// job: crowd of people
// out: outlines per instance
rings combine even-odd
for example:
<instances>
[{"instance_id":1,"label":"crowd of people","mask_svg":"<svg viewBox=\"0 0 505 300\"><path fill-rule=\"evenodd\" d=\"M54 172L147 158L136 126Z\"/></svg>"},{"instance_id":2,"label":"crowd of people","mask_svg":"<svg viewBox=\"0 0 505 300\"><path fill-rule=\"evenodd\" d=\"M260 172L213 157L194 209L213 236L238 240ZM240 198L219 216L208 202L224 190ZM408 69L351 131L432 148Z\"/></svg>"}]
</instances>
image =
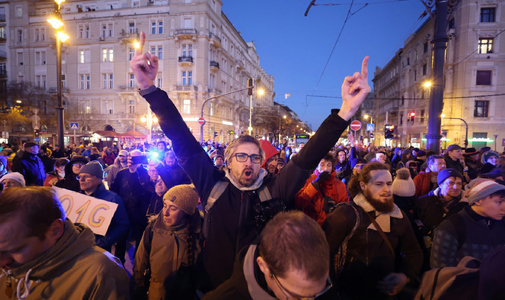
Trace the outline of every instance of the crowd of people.
<instances>
[{"instance_id":1,"label":"crowd of people","mask_svg":"<svg viewBox=\"0 0 505 300\"><path fill-rule=\"evenodd\" d=\"M166 92L154 86L158 59L140 47L130 63L142 95L146 99L171 143L160 142L154 147L147 145L141 149L104 149L102 154L91 145L70 155L46 145L28 143L17 153L0 153L3 189L0 200L0 296L4 299L189 299L415 299L456 299L503 299L505 294L503 282L505 233L505 187L502 175L505 160L489 149L462 149L457 145L450 145L442 156L415 148L364 147L349 134L347 144L338 144L339 139L368 93L368 58L364 59L361 71L345 78L342 87L342 108L331 112L308 142L294 151L284 143L276 144L243 134L229 144L198 143ZM48 188L52 185L118 204L106 235L95 234L85 225L69 220L57 198ZM124 267L128 252L134 252L133 272L129 275ZM480 274L476 277L458 277L458 270L466 274ZM142 32L140 46L146 42ZM437 278L445 281L437 285Z\"/></svg>"}]
</instances>

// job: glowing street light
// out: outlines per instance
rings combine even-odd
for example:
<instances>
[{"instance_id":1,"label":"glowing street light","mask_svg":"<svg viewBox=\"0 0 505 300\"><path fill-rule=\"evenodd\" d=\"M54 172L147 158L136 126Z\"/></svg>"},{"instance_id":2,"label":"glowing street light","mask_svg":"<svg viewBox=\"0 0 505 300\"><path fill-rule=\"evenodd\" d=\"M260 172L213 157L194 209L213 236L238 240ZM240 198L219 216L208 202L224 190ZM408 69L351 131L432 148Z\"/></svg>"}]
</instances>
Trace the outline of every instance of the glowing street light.
<instances>
[{"instance_id":1,"label":"glowing street light","mask_svg":"<svg viewBox=\"0 0 505 300\"><path fill-rule=\"evenodd\" d=\"M51 17L53 18L48 19L48 21L52 26L54 29L58 29L64 26L63 22L59 19L55 17Z\"/></svg>"},{"instance_id":2,"label":"glowing street light","mask_svg":"<svg viewBox=\"0 0 505 300\"><path fill-rule=\"evenodd\" d=\"M430 88L432 86L432 82L431 81L427 81L422 85L426 88Z\"/></svg>"},{"instance_id":3,"label":"glowing street light","mask_svg":"<svg viewBox=\"0 0 505 300\"><path fill-rule=\"evenodd\" d=\"M288 116L284 115L283 118L286 119L287 117Z\"/></svg>"},{"instance_id":4,"label":"glowing street light","mask_svg":"<svg viewBox=\"0 0 505 300\"><path fill-rule=\"evenodd\" d=\"M58 39L62 42L64 42L69 39L69 36L62 32L59 32L56 34Z\"/></svg>"},{"instance_id":5,"label":"glowing street light","mask_svg":"<svg viewBox=\"0 0 505 300\"><path fill-rule=\"evenodd\" d=\"M264 90L263 89L259 89L258 91L258 95L261 96L265 95L264 94Z\"/></svg>"}]
</instances>

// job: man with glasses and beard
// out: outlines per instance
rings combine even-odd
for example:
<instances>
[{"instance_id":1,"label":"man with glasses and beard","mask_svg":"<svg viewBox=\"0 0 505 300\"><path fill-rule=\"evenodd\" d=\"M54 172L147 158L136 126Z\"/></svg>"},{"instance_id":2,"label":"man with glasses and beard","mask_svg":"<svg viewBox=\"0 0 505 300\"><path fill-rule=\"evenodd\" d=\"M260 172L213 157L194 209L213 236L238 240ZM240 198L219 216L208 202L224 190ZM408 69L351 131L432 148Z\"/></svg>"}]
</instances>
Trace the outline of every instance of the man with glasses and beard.
<instances>
[{"instance_id":1,"label":"man with glasses and beard","mask_svg":"<svg viewBox=\"0 0 505 300\"><path fill-rule=\"evenodd\" d=\"M337 282L336 275L338 275L338 290L345 296L355 300L364 299L387 299L391 296L399 294L408 282L419 274L423 260L423 254L420 248L408 218L393 202L392 177L389 170L389 166L378 162L374 162L364 166L359 176L352 179L348 186L352 202L339 205L326 219L322 227L326 234L331 252L333 281Z\"/></svg>"},{"instance_id":2,"label":"man with glasses and beard","mask_svg":"<svg viewBox=\"0 0 505 300\"><path fill-rule=\"evenodd\" d=\"M363 60L361 72L345 78L342 87L342 106L340 110L332 110L331 114L322 124L306 145L282 170L277 177L267 176L268 172L260 167L265 160L265 154L259 141L252 136L244 135L236 139L225 149L225 172L216 169L211 160L197 141L187 126L174 103L170 100L166 92L156 87L154 83L158 67L158 58L142 50L145 40L145 32L140 34L140 46L130 64L140 89L140 93L148 102L166 136L172 141L175 153L180 164L192 180L199 194L202 205L205 209L205 220L203 229L206 239L204 258L205 268L211 281L209 289L215 288L230 278L233 272L235 258L242 248L249 246L256 238L261 231L261 222L282 209L283 200L288 207L293 205L295 195L303 186L312 171L336 143L370 90L368 83L368 56Z\"/></svg>"}]
</instances>

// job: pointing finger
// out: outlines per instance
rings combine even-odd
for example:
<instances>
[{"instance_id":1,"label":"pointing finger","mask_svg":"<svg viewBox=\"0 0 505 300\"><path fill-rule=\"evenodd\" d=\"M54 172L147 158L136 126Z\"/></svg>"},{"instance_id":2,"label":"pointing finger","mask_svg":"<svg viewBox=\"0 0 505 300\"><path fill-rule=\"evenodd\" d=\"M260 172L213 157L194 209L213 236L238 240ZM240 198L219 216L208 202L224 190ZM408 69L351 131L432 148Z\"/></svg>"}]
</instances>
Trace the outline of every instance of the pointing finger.
<instances>
[{"instance_id":1,"label":"pointing finger","mask_svg":"<svg viewBox=\"0 0 505 300\"><path fill-rule=\"evenodd\" d=\"M140 39L139 46L135 51L135 56L142 55L145 42L145 38L146 38L145 32L142 31L140 34Z\"/></svg>"},{"instance_id":2,"label":"pointing finger","mask_svg":"<svg viewBox=\"0 0 505 300\"><path fill-rule=\"evenodd\" d=\"M362 65L362 69L361 74L362 79L364 79L368 81L368 66L369 56L366 56L363 61Z\"/></svg>"}]
</instances>

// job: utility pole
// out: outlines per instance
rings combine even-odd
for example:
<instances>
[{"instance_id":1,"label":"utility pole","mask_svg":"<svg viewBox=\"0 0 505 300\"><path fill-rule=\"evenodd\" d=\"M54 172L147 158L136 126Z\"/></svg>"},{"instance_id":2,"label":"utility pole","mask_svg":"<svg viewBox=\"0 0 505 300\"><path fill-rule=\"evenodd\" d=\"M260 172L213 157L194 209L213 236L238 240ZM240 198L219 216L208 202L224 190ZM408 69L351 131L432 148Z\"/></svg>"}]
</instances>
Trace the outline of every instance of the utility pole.
<instances>
[{"instance_id":1,"label":"utility pole","mask_svg":"<svg viewBox=\"0 0 505 300\"><path fill-rule=\"evenodd\" d=\"M427 149L433 151L438 154L440 153L441 127L441 121L443 108L444 70L445 50L446 52L448 38L446 33L447 21L447 13L448 5L447 0L436 0L434 32L434 38L432 41L434 54L433 73L434 82L429 102L429 109L428 132L426 136L427 142Z\"/></svg>"}]
</instances>

